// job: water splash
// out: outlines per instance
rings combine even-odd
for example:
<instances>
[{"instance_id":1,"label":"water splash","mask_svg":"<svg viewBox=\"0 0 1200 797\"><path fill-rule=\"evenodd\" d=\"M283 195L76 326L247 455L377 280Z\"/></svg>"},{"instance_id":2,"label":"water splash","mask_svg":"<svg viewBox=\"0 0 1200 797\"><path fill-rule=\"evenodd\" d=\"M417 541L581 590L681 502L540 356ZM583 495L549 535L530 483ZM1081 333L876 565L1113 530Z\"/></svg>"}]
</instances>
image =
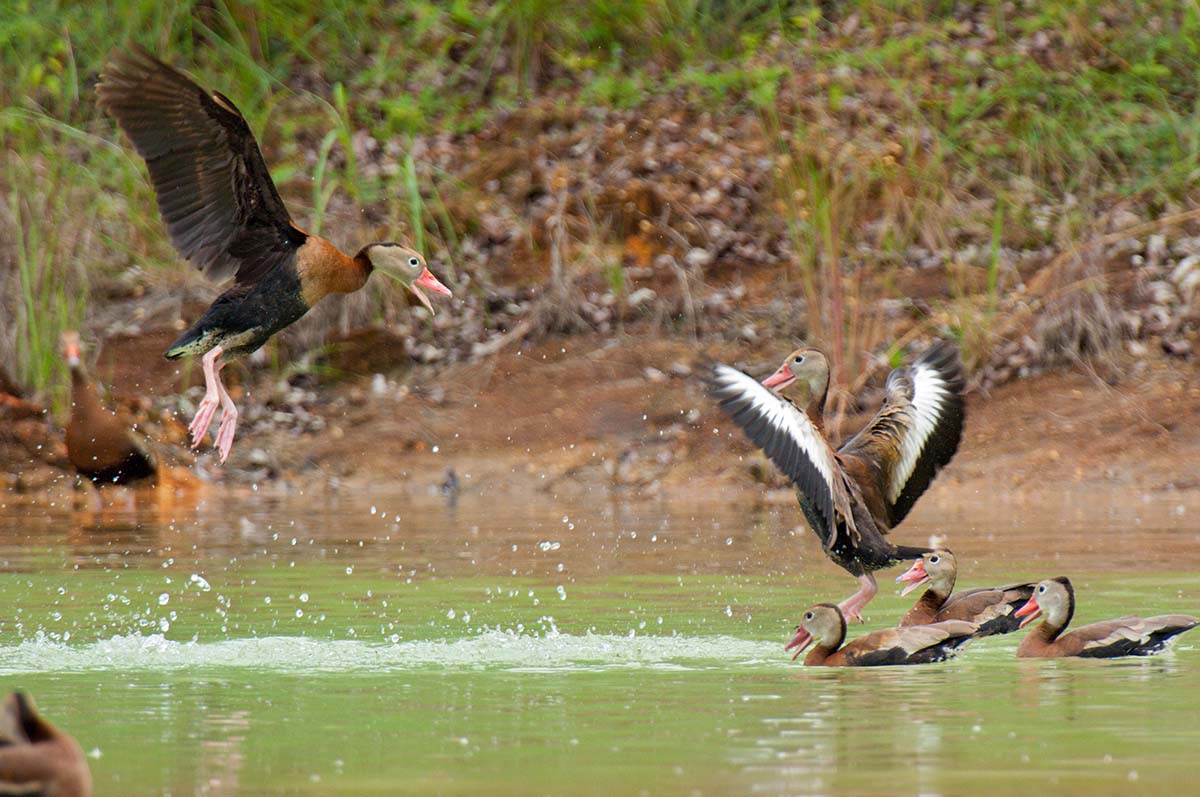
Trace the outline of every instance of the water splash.
<instances>
[{"instance_id":1,"label":"water splash","mask_svg":"<svg viewBox=\"0 0 1200 797\"><path fill-rule=\"evenodd\" d=\"M592 671L619 668L690 669L787 666L779 644L728 637L582 635L552 633L536 635L490 630L468 638L449 640L418 640L383 643L282 636L209 642L167 640L162 634L143 635L129 634L81 645L46 639L26 640L17 645L0 648L0 675L136 670L169 671L204 669L248 669L300 673L329 672L493 669L516 671Z\"/></svg>"}]
</instances>

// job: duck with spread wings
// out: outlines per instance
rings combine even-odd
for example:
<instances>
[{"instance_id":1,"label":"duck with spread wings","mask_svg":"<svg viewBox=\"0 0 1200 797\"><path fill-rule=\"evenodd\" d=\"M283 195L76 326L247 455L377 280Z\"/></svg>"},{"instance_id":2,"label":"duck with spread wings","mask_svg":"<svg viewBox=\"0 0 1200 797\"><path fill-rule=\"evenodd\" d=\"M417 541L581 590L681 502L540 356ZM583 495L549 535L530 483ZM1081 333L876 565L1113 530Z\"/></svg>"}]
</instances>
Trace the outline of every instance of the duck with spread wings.
<instances>
[{"instance_id":1,"label":"duck with spread wings","mask_svg":"<svg viewBox=\"0 0 1200 797\"><path fill-rule=\"evenodd\" d=\"M928 349L912 366L896 368L888 377L883 406L867 426L835 450L824 433L824 411L831 371L825 354L813 348L795 350L773 374L761 383L733 367L714 364L708 378L710 393L728 415L795 486L802 511L830 559L859 579L860 589L838 606L849 619L861 620L861 611L878 591L873 572L925 554L928 548L893 545L885 535L902 521L942 467L955 455L961 436L964 418L964 375L957 347L941 341ZM778 392L795 385L807 385L810 398L804 410ZM786 649L801 648L811 636L801 627Z\"/></svg>"},{"instance_id":2,"label":"duck with spread wings","mask_svg":"<svg viewBox=\"0 0 1200 797\"><path fill-rule=\"evenodd\" d=\"M228 359L256 351L274 334L296 321L326 295L359 291L376 268L399 281L433 312L421 288L449 297L450 292L426 267L424 258L411 248L392 242L369 243L351 257L325 238L305 232L293 222L272 181L256 141L244 117L224 94L206 91L182 73L135 45L115 55L103 70L97 90L99 106L116 120L146 164L169 235L179 253L214 279L234 278L232 284L215 300L208 310L165 351L167 359L201 355L207 391L190 428L194 446L204 437L219 405L224 410L215 442L224 463L236 433L237 410L218 373Z\"/></svg>"}]
</instances>

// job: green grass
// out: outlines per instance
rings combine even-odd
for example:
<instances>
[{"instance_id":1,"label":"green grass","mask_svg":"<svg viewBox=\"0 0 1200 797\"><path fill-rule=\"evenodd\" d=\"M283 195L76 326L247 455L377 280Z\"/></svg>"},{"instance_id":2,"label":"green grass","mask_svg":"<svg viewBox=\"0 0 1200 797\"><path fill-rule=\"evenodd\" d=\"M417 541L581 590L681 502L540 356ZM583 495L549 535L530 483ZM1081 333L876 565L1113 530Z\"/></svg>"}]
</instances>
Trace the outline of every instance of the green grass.
<instances>
[{"instance_id":1,"label":"green grass","mask_svg":"<svg viewBox=\"0 0 1200 797\"><path fill-rule=\"evenodd\" d=\"M0 19L0 145L7 166L0 172L8 219L23 229L0 244L0 278L6 289L1 339L20 349L19 381L36 391L52 390L56 377L45 346L62 325L86 320L84 284L103 284L134 265L151 281L182 273L156 213L142 165L94 106L93 84L110 51L135 39L234 99L258 133L277 181L298 222L348 245L382 235L409 238L454 272L465 234L482 227L478 187L424 159L415 139L439 131L470 133L526 104L549 98L560 107L591 106L634 111L658 98L695 116L758 113L778 164L777 202L763 202L764 214L783 212L797 257L779 268L779 280L797 284L816 309L811 333L837 337L849 370L869 345L873 320L861 311L908 247L946 248L967 234L980 246L1063 246L1091 232L1092 210L1131 200L1149 214L1195 202L1200 160L1200 5L1154 0L1131 7L1062 0L1011 7L984 3L968 13L960 3L907 0L851 0L836 4L774 0L585 0L568 8L542 0L423 0L402 5L329 0L317 4L124 0L103 4L21 1ZM585 260L598 285L614 283L610 262L589 255L608 241L568 241L560 256ZM954 301L988 314L1006 285L987 277L978 302L976 280L960 281ZM1059 203L1067 193L1079 198L1078 208L1051 226L1035 224L1034 205ZM830 290L850 267L846 253L870 250L853 263L884 277ZM365 133L388 150L386 169L365 161L355 144ZM83 264L75 261L81 246L80 225L91 228ZM594 235L614 237L621 232L593 224ZM961 332L982 321L962 318Z\"/></svg>"}]
</instances>

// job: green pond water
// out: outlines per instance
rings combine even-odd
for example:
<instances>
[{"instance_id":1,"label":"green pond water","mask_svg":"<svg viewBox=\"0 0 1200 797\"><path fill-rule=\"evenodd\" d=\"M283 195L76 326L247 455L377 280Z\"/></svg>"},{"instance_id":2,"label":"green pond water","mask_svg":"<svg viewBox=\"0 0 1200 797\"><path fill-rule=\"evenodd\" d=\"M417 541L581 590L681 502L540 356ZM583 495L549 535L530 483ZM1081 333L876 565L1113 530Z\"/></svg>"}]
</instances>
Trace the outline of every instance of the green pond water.
<instances>
[{"instance_id":1,"label":"green pond water","mask_svg":"<svg viewBox=\"0 0 1200 797\"><path fill-rule=\"evenodd\" d=\"M866 669L804 669L781 649L803 608L853 592L854 580L826 561L794 506L759 508L705 500L646 502L620 496L518 499L468 495L451 507L441 497L298 495L281 498L242 492L175 509L112 510L99 515L46 505L0 506L0 688L31 691L48 717L74 734L89 753L98 795L269 795L452 794L531 795L940 795L1048 793L1059 795L1187 793L1200 743L1200 632L1156 658L1109 661L1016 661L1017 634L980 641L944 665ZM941 533L960 558L962 586L1066 574L1077 584L1077 624L1129 613L1200 612L1200 504L1173 494L1095 493L1021 502L981 495L978 506L921 505L895 536L914 545ZM881 591L859 632L893 624L907 605L891 581L901 568L881 573Z\"/></svg>"}]
</instances>

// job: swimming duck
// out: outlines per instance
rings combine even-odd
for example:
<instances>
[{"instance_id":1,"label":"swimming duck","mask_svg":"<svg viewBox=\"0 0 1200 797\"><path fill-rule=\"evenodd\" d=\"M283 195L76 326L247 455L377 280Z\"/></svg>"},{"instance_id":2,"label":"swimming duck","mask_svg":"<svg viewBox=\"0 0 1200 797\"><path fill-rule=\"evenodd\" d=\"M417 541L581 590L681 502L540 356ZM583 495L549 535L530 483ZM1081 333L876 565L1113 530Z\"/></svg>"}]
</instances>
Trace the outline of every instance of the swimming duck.
<instances>
[{"instance_id":1,"label":"swimming duck","mask_svg":"<svg viewBox=\"0 0 1200 797\"><path fill-rule=\"evenodd\" d=\"M1046 619L1025 637L1018 646L1017 655L1022 658L1046 658L1069 657L1105 658L1152 655L1165 649L1174 637L1200 624L1200 618L1182 614L1163 615L1145 618L1133 615L1094 623L1063 633L1073 617L1075 606L1074 588L1067 577L1058 577L1038 582L1032 597L1015 613L1023 628L1044 614Z\"/></svg>"},{"instance_id":2,"label":"swimming duck","mask_svg":"<svg viewBox=\"0 0 1200 797\"><path fill-rule=\"evenodd\" d=\"M958 649L972 638L977 629L974 624L957 620L949 620L926 625L874 631L845 644L846 619L837 605L826 603L813 605L803 616L801 626L806 632L806 638L797 647L796 656L815 643L803 661L806 666L866 666L922 664L942 661L955 655Z\"/></svg>"},{"instance_id":3,"label":"swimming duck","mask_svg":"<svg viewBox=\"0 0 1200 797\"><path fill-rule=\"evenodd\" d=\"M720 406L795 486L802 512L830 559L859 579L859 590L838 605L844 616L861 621L861 612L879 589L872 572L927 553L929 548L894 545L884 536L908 514L912 506L958 449L964 418L964 375L957 348L941 341L924 352L912 366L895 368L887 378L883 406L866 427L835 450L824 434L824 410L830 379L829 361L821 351L811 348L796 349L763 383L727 365L714 365L709 376L710 392ZM804 409L778 393L796 384L808 387L809 401ZM799 648L810 639L802 626L786 649Z\"/></svg>"},{"instance_id":4,"label":"swimming duck","mask_svg":"<svg viewBox=\"0 0 1200 797\"><path fill-rule=\"evenodd\" d=\"M929 586L916 603L900 620L900 627L922 625L949 619L962 620L974 623L979 627L976 636L1009 633L1018 629L1021 621L1014 614L1033 594L1034 583L1015 583L997 587L982 587L953 592L957 574L957 562L953 553L942 547L925 554L896 580L907 584L900 594L906 595L924 585Z\"/></svg>"},{"instance_id":5,"label":"swimming duck","mask_svg":"<svg viewBox=\"0 0 1200 797\"><path fill-rule=\"evenodd\" d=\"M29 697L21 692L13 692L4 701L0 709L0 794L43 795L47 797L90 797L92 790L91 777L83 751L76 741L41 717Z\"/></svg>"},{"instance_id":6,"label":"swimming duck","mask_svg":"<svg viewBox=\"0 0 1200 797\"><path fill-rule=\"evenodd\" d=\"M433 312L424 290L449 297L451 292L429 271L421 254L397 242L369 242L350 257L327 239L304 231L294 223L278 193L248 123L230 99L219 92L207 92L181 72L164 63L136 44L127 50L116 53L102 71L97 91L99 106L116 120L146 163L170 237L179 253L216 281L232 277L234 281L164 353L168 359L201 355L207 391L189 428L195 448L207 432L219 405L224 411L215 441L222 463L227 459L236 431L238 410L220 379L220 370L229 359L256 351L273 335L296 321L326 295L359 291L376 268L399 281Z\"/></svg>"}]
</instances>

